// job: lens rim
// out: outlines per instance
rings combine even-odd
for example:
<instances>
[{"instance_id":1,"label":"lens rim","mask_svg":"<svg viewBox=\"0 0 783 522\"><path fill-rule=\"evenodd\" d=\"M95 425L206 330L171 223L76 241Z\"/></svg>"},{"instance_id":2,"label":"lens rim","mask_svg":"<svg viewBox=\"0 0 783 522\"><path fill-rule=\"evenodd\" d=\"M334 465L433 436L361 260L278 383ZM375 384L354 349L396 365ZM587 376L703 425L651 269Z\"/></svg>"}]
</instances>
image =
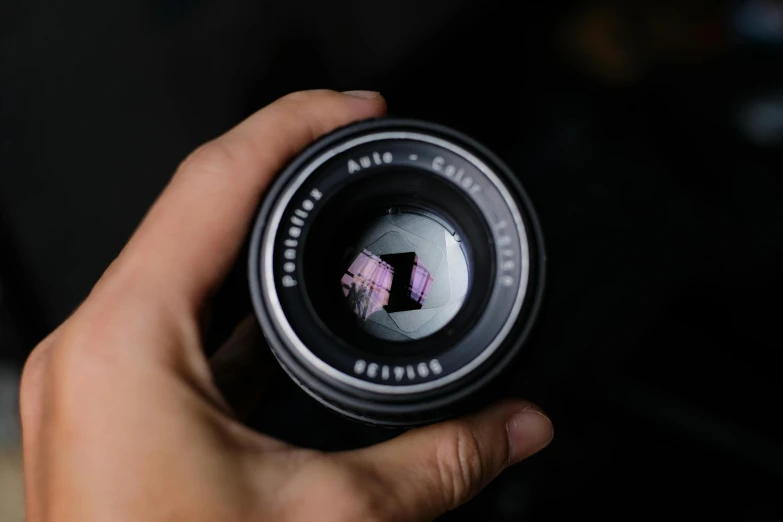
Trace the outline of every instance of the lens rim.
<instances>
[{"instance_id":1,"label":"lens rim","mask_svg":"<svg viewBox=\"0 0 783 522\"><path fill-rule=\"evenodd\" d=\"M482 387L507 365L526 340L538 313L543 295L545 275L545 255L542 234L534 209L522 187L507 167L487 149L462 134L439 125L413 120L383 119L364 121L338 130L313 144L289 164L273 184L262 204L252 233L248 266L252 300L258 317L272 350L286 370L302 388L328 406L344 414L374 423L392 424L399 423L408 424L419 415L432 419L436 409L440 410ZM274 275L274 246L283 213L290 201L280 204L281 192L296 193L290 187L291 181L320 158L331 158L350 150L341 148L359 136L375 136L398 137L404 134L428 144L451 150L479 168L501 192L511 207L517 229L523 231L526 236L521 244L527 255L525 283L519 285L513 310L498 336L486 345L479 356L464 367L441 378L423 384L389 385L369 383L346 374L324 363L308 351L315 360L291 352L291 328L277 302L277 310L269 311L276 306L269 297L278 298ZM272 210L278 211L274 230L269 226ZM286 323L281 326L280 315Z\"/></svg>"}]
</instances>

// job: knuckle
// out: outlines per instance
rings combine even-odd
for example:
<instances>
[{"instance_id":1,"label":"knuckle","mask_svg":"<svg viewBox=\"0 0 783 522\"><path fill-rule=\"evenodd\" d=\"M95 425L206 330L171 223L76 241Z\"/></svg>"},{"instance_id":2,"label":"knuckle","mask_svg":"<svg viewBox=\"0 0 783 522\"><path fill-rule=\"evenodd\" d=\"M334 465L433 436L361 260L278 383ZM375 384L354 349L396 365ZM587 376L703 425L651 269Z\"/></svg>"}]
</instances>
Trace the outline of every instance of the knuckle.
<instances>
[{"instance_id":1,"label":"knuckle","mask_svg":"<svg viewBox=\"0 0 783 522\"><path fill-rule=\"evenodd\" d=\"M107 362L111 357L110 353L100 348L108 342L108 332L97 326L84 325L77 319L71 319L43 341L32 351L23 368L19 389L20 411L23 418L34 415L48 397L56 400L47 403L49 408L56 408L59 404L86 392L90 393L90 387L94 386L96 380L104 371Z\"/></svg>"},{"instance_id":2,"label":"knuckle","mask_svg":"<svg viewBox=\"0 0 783 522\"><path fill-rule=\"evenodd\" d=\"M473 496L480 488L483 481L484 469L480 446L473 427L467 420L456 420L444 426L445 435L438 446L437 457L437 463L445 502L451 509L463 503Z\"/></svg>"},{"instance_id":3,"label":"knuckle","mask_svg":"<svg viewBox=\"0 0 783 522\"><path fill-rule=\"evenodd\" d=\"M238 135L234 135L230 140L224 137L212 140L203 144L190 153L177 169L176 177L183 177L188 179L192 176L209 176L231 174L248 170L241 167L252 163L258 152L251 141Z\"/></svg>"},{"instance_id":4,"label":"knuckle","mask_svg":"<svg viewBox=\"0 0 783 522\"><path fill-rule=\"evenodd\" d=\"M32 351L24 365L21 377L19 390L20 412L24 418L27 412L36 407L40 403L43 383L48 365L49 356L48 352L50 343L50 339L48 338L43 341Z\"/></svg>"},{"instance_id":5,"label":"knuckle","mask_svg":"<svg viewBox=\"0 0 783 522\"><path fill-rule=\"evenodd\" d=\"M52 351L50 365L53 386L58 394L69 393L82 390L86 387L92 386L104 376L108 368L118 365L119 353L115 350L107 350L106 347L117 344L118 332L116 325L120 319L112 307L106 307L95 312L95 317L90 317L90 321L76 320L65 329L61 338Z\"/></svg>"},{"instance_id":6,"label":"knuckle","mask_svg":"<svg viewBox=\"0 0 783 522\"><path fill-rule=\"evenodd\" d=\"M206 170L219 169L233 161L233 155L230 149L223 144L220 140L212 140L201 145L191 152L179 166L177 170L178 173L187 173L196 170L208 169Z\"/></svg>"},{"instance_id":7,"label":"knuckle","mask_svg":"<svg viewBox=\"0 0 783 522\"><path fill-rule=\"evenodd\" d=\"M231 133L201 145L192 152L188 156L179 166L173 179L175 181L180 180L188 182L207 182L211 179L220 179L227 176L233 178L240 185L252 184L252 180L260 179L259 170L265 170L258 165L268 166L274 157L274 150L268 150L259 146L252 138L242 133Z\"/></svg>"}]
</instances>

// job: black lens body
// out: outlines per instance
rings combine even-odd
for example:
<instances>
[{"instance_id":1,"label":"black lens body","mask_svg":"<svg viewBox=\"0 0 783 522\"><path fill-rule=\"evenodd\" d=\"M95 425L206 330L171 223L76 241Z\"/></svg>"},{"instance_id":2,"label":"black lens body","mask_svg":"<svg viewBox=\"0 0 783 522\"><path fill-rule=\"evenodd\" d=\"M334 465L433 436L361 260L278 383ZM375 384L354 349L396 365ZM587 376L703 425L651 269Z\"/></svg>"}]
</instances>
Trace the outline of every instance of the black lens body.
<instances>
[{"instance_id":1,"label":"black lens body","mask_svg":"<svg viewBox=\"0 0 783 522\"><path fill-rule=\"evenodd\" d=\"M543 241L534 210L517 179L493 154L466 136L441 126L412 120L379 119L365 121L339 129L309 146L282 171L263 200L251 237L248 275L255 310L269 345L285 370L304 390L330 408L352 418L376 425L409 426L436 421L457 414L475 402L526 343L543 295L545 264Z\"/></svg>"}]
</instances>

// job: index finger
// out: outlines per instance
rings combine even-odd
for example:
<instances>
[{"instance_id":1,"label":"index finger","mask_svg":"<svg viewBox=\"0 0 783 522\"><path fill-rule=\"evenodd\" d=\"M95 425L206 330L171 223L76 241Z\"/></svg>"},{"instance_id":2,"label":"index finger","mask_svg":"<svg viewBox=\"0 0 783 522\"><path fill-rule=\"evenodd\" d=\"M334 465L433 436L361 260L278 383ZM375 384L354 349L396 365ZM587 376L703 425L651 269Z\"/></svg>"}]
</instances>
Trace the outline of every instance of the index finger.
<instances>
[{"instance_id":1,"label":"index finger","mask_svg":"<svg viewBox=\"0 0 783 522\"><path fill-rule=\"evenodd\" d=\"M272 177L294 154L318 137L350 122L382 115L385 111L385 100L376 93L345 94L325 90L299 92L284 97L256 113L227 133L197 149L180 167L165 190L153 206L113 267L112 277L132 277L134 289L147 293L152 300L172 298L196 311L207 297L222 280L232 264L246 234L259 200Z\"/></svg>"}]
</instances>

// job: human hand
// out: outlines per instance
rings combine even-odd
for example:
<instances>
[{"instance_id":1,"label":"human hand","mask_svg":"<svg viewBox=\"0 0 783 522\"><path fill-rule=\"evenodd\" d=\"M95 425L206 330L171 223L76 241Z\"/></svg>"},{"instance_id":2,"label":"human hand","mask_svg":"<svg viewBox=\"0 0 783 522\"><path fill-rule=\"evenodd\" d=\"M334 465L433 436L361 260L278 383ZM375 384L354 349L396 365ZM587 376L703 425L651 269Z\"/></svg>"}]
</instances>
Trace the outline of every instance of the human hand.
<instances>
[{"instance_id":1,"label":"human hand","mask_svg":"<svg viewBox=\"0 0 783 522\"><path fill-rule=\"evenodd\" d=\"M472 416L409 431L396 439L368 448L337 453L298 448L251 430L239 422L218 386L202 349L200 321L208 300L233 263L267 184L289 158L317 137L347 123L384 114L386 102L378 95L314 91L291 94L263 109L221 137L197 149L180 167L126 246L73 315L35 348L23 372L21 398L27 515L30 522L215 521L357 521L428 520L463 503L510 464L516 463L546 446L553 436L551 422L531 404L519 400L500 403Z\"/></svg>"}]
</instances>

